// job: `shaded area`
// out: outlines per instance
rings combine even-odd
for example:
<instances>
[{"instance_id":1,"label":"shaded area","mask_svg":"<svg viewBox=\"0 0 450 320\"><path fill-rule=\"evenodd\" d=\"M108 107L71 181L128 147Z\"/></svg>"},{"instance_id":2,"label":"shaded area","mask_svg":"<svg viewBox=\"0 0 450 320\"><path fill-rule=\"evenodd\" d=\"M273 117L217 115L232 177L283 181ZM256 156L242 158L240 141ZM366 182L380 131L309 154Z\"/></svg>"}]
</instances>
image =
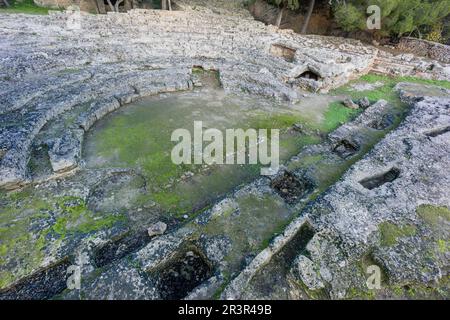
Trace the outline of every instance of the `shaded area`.
<instances>
[{"instance_id":1,"label":"shaded area","mask_svg":"<svg viewBox=\"0 0 450 320\"><path fill-rule=\"evenodd\" d=\"M343 159L346 159L354 155L358 152L359 148L359 146L355 143L349 140L345 139L341 141L334 147L333 152L334 152Z\"/></svg>"},{"instance_id":2,"label":"shaded area","mask_svg":"<svg viewBox=\"0 0 450 320\"><path fill-rule=\"evenodd\" d=\"M308 70L298 76L298 78L311 79L317 81L321 78L320 75L312 71Z\"/></svg>"},{"instance_id":3,"label":"shaded area","mask_svg":"<svg viewBox=\"0 0 450 320\"><path fill-rule=\"evenodd\" d=\"M270 48L270 53L274 56L282 58L288 62L294 62L296 51L296 50L280 44L272 44Z\"/></svg>"},{"instance_id":4,"label":"shaded area","mask_svg":"<svg viewBox=\"0 0 450 320\"><path fill-rule=\"evenodd\" d=\"M112 241L104 245L97 250L94 255L94 262L97 267L103 267L132 253L144 247L151 239L145 231L139 233L128 235L115 241Z\"/></svg>"},{"instance_id":5,"label":"shaded area","mask_svg":"<svg viewBox=\"0 0 450 320\"><path fill-rule=\"evenodd\" d=\"M212 275L212 270L206 261L198 254L193 251L188 251L168 266L159 274L157 286L158 290L161 294L161 298L165 300L178 300L184 298L189 293Z\"/></svg>"},{"instance_id":6,"label":"shaded area","mask_svg":"<svg viewBox=\"0 0 450 320\"><path fill-rule=\"evenodd\" d=\"M282 299L288 299L292 298L289 294L289 289L291 285L288 281L287 277L290 271L292 264L297 256L301 254L307 255L306 248L307 244L311 240L315 233L314 229L306 222L294 236L271 260L265 267L263 267L251 281L247 289L245 298L252 299L271 299L275 298Z\"/></svg>"},{"instance_id":7,"label":"shaded area","mask_svg":"<svg viewBox=\"0 0 450 320\"><path fill-rule=\"evenodd\" d=\"M9 300L41 300L48 299L61 292L67 287L66 281L67 271L71 263L66 260L32 275L22 280L8 289L0 291L0 299Z\"/></svg>"},{"instance_id":8,"label":"shaded area","mask_svg":"<svg viewBox=\"0 0 450 320\"><path fill-rule=\"evenodd\" d=\"M287 171L283 171L285 172L279 177L278 177L272 182L271 187L275 189L278 194L289 204L293 204L297 202L301 199L305 197L309 193L313 191L314 185L310 180L305 177L299 177Z\"/></svg>"},{"instance_id":9,"label":"shaded area","mask_svg":"<svg viewBox=\"0 0 450 320\"><path fill-rule=\"evenodd\" d=\"M395 181L400 175L400 170L396 168L393 168L387 172L380 175L375 176L364 179L359 182L359 183L367 189L372 190L381 186L387 183L389 183Z\"/></svg>"}]
</instances>

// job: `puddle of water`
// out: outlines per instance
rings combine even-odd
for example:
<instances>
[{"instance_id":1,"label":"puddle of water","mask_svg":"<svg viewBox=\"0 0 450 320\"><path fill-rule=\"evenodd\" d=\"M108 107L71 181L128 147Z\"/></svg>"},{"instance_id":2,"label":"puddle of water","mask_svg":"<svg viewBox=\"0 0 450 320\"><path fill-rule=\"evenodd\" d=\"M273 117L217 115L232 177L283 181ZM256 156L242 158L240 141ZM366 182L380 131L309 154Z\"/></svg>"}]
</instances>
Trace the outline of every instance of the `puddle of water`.
<instances>
[{"instance_id":1,"label":"puddle of water","mask_svg":"<svg viewBox=\"0 0 450 320\"><path fill-rule=\"evenodd\" d=\"M255 165L217 165L208 167L197 165L184 165L178 166L172 163L170 156L172 148L177 144L170 140L173 130L180 128L188 129L192 134L194 121L203 121L204 128L217 128L223 132L227 129L269 128L286 129L296 123L300 123L313 127L319 127L327 107L317 107L316 114L311 107L291 106L255 97L228 95L219 90L202 91L149 98L124 108L100 121L87 136L84 149L84 157L88 168L136 168L147 178L149 194L140 201L155 201L164 209L176 214L195 212L239 185L251 181L259 175L259 167ZM280 135L280 147L281 161L287 160L298 152L306 144L321 142L317 135L307 136L301 133L284 130ZM326 101L320 101L318 105L327 105Z\"/></svg>"}]
</instances>

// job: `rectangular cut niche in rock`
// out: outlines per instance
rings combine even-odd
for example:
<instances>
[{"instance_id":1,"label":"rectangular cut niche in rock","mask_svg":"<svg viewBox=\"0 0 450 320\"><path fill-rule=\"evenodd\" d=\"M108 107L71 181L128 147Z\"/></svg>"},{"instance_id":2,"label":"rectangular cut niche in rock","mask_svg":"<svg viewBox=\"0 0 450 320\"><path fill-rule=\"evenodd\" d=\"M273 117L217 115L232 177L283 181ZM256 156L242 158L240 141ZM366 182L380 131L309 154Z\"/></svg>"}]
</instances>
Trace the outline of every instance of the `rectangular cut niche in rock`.
<instances>
[{"instance_id":1,"label":"rectangular cut niche in rock","mask_svg":"<svg viewBox=\"0 0 450 320\"><path fill-rule=\"evenodd\" d=\"M68 269L71 264L67 259L37 272L13 285L12 287L0 291L0 300L40 300L49 299L60 293L67 288L67 273Z\"/></svg>"},{"instance_id":2,"label":"rectangular cut niche in rock","mask_svg":"<svg viewBox=\"0 0 450 320\"><path fill-rule=\"evenodd\" d=\"M107 265L132 253L137 251L145 246L151 239L145 230L138 233L124 236L119 239L107 243L101 247L95 252L94 257L94 262L97 267L102 267Z\"/></svg>"},{"instance_id":3,"label":"rectangular cut niche in rock","mask_svg":"<svg viewBox=\"0 0 450 320\"><path fill-rule=\"evenodd\" d=\"M270 54L277 57L281 57L282 58L288 62L293 62L295 58L296 50L280 44L272 44L270 50Z\"/></svg>"},{"instance_id":4,"label":"rectangular cut niche in rock","mask_svg":"<svg viewBox=\"0 0 450 320\"><path fill-rule=\"evenodd\" d=\"M294 204L299 201L310 193L314 189L314 185L312 181L305 176L301 176L295 175L288 171L284 171L281 175L277 177L272 181L271 186L286 202L290 204Z\"/></svg>"},{"instance_id":5,"label":"rectangular cut niche in rock","mask_svg":"<svg viewBox=\"0 0 450 320\"><path fill-rule=\"evenodd\" d=\"M297 256L301 254L308 256L310 255L306 253L306 247L307 245L313 237L315 233L315 231L309 223L305 222L296 233L293 237L284 247L279 254L282 258L284 267L289 268Z\"/></svg>"},{"instance_id":6,"label":"rectangular cut niche in rock","mask_svg":"<svg viewBox=\"0 0 450 320\"><path fill-rule=\"evenodd\" d=\"M33 178L33 180L52 175L53 174L53 170L51 165L49 156L48 151L48 146L39 144L40 145L33 145L31 151L30 158L27 165L27 172L29 176Z\"/></svg>"},{"instance_id":7,"label":"rectangular cut niche in rock","mask_svg":"<svg viewBox=\"0 0 450 320\"><path fill-rule=\"evenodd\" d=\"M387 183L390 183L396 180L400 175L400 170L396 168L393 168L388 171L382 174L371 177L365 179L360 181L359 183L367 189L372 190L382 186L383 185Z\"/></svg>"},{"instance_id":8,"label":"rectangular cut niche in rock","mask_svg":"<svg viewBox=\"0 0 450 320\"><path fill-rule=\"evenodd\" d=\"M334 146L333 151L335 153L340 157L344 159L346 159L354 155L358 152L359 148L359 146L355 143L349 140L345 139L344 139L340 141Z\"/></svg>"},{"instance_id":9,"label":"rectangular cut niche in rock","mask_svg":"<svg viewBox=\"0 0 450 320\"><path fill-rule=\"evenodd\" d=\"M193 66L192 71L192 80L194 87L202 87L216 89L223 87L220 78L220 72L217 70L212 69L206 70L201 66Z\"/></svg>"},{"instance_id":10,"label":"rectangular cut niche in rock","mask_svg":"<svg viewBox=\"0 0 450 320\"><path fill-rule=\"evenodd\" d=\"M189 293L211 277L213 272L211 265L204 256L194 249L186 249L182 254L178 255L158 272L157 273L157 289L162 299L167 300L179 300L185 298Z\"/></svg>"},{"instance_id":11,"label":"rectangular cut niche in rock","mask_svg":"<svg viewBox=\"0 0 450 320\"><path fill-rule=\"evenodd\" d=\"M395 120L395 119L394 115L390 114L385 114L383 115L377 119L375 119L367 124L368 127L377 130L384 130L390 127L394 124Z\"/></svg>"}]
</instances>

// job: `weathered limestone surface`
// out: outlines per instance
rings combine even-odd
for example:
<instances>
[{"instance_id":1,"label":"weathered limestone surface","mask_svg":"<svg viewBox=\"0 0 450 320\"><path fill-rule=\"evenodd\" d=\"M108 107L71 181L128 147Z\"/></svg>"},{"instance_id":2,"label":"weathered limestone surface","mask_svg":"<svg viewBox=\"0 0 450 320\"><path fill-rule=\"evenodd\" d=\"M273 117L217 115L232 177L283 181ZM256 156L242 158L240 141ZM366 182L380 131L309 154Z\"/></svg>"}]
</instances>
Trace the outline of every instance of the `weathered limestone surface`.
<instances>
[{"instance_id":1,"label":"weathered limestone surface","mask_svg":"<svg viewBox=\"0 0 450 320\"><path fill-rule=\"evenodd\" d=\"M354 166L315 206L308 214L317 228L331 229L333 234L341 239L340 248L350 261L368 252L370 247L375 247L373 258L385 268L391 283L405 283L417 281L423 283L436 282L442 278L448 268L448 259L438 254L432 259L436 251L435 244L428 240L429 232L424 221L418 216L416 210L420 205L427 204L449 207L450 178L445 169L449 164L450 141L448 133L432 137L426 134L450 123L449 113L450 101L447 94L446 98L427 98L415 104L411 112L399 129L390 134L361 161ZM399 239L393 249L380 245L378 229L380 224L387 221L399 225L414 225L418 231L412 236ZM370 190L363 187L360 182L365 179L384 173L396 167L401 173L397 179ZM331 281L335 297L341 296L343 283ZM326 252L316 254L315 261L318 266L326 265ZM336 273L338 269L331 268Z\"/></svg>"},{"instance_id":2,"label":"weathered limestone surface","mask_svg":"<svg viewBox=\"0 0 450 320\"><path fill-rule=\"evenodd\" d=\"M114 298L121 298L156 299L160 298L161 290L146 291L145 286L157 286L158 272L164 270L188 248L193 245L203 252L207 260L216 271L215 275L202 283L186 296L187 299L210 298L219 290L224 281L225 272L228 267L224 257L230 252L231 244L226 234L219 237L211 237L197 232L213 221L233 213L229 212L239 213L243 208L238 204L240 198L252 195L258 198L264 198L264 196L271 196L287 210L295 212L301 207L302 203L288 207L280 196L276 193L271 185L278 177L262 178L240 188L201 214L187 227L155 238L143 248L134 253L129 257L111 265L99 276L83 283L82 293L85 298L97 298L102 295ZM241 297L241 293L259 270L271 260L273 256L292 240L299 228L310 222L304 218L298 218L283 233L283 237L278 237L252 261L248 265L242 272L238 273L225 292L224 297L228 299ZM386 102L380 102L371 106L360 116L348 125L353 135L364 129L363 125L359 126L353 123L367 123L370 119L386 112ZM335 146L335 142L331 140L324 145L315 147L321 147L331 155ZM131 281L130 275L135 276L133 286L126 285L120 288L114 283ZM67 298L80 298L77 292L71 292L63 297ZM116 272L117 268L124 270L123 275ZM361 146L365 146L369 141L360 141ZM322 279L315 284L321 288ZM338 155L332 161L340 161ZM354 151L360 155L362 151ZM347 137L342 135L341 140ZM336 132L335 137L340 135ZM131 259L132 264L128 263ZM300 176L300 172L296 173Z\"/></svg>"},{"instance_id":3,"label":"weathered limestone surface","mask_svg":"<svg viewBox=\"0 0 450 320\"><path fill-rule=\"evenodd\" d=\"M85 131L103 116L123 105L141 97L164 92L192 89L191 68L197 66L220 71L220 82L227 91L245 92L294 101L301 99L299 88L325 91L343 84L349 80L370 71L377 57L378 50L355 41L315 36L303 36L257 22L244 10L236 10L236 4L230 4L229 15L219 15L208 9L180 11L132 10L125 14L92 15L76 12L54 13L48 16L3 15L0 24L1 45L0 54L0 115L2 123L0 138L0 146L3 151L0 166L0 187L14 188L27 182L26 167L32 142L47 122L79 105L92 104L74 126L80 125ZM433 72L429 67L430 63L412 57L408 58L409 64L414 67L403 72L410 74L417 72L433 78L444 78L448 76L435 62ZM292 51L292 59L272 55L271 47L275 45ZM57 171L75 167L77 162L73 158L72 163L56 167Z\"/></svg>"},{"instance_id":4,"label":"weathered limestone surface","mask_svg":"<svg viewBox=\"0 0 450 320\"><path fill-rule=\"evenodd\" d=\"M362 270L365 260L380 267L384 274L384 279L390 286L400 286L414 284L437 286L448 277L448 250L437 244L448 239L448 218L430 217L420 213L421 206L450 208L450 176L447 168L450 164L450 94L449 90L428 87L429 93L437 96L424 97L424 86L402 83L396 86L402 98L413 105L408 115L399 128L390 133L361 160L351 167L340 180L301 213L300 217L289 225L284 233L275 239L269 248L258 254L253 263L234 279L222 295L225 299L275 297L258 295L251 281L292 238L307 221L316 232L306 247L306 253L301 251L291 267L293 280L302 282L311 291L327 287L329 297L339 299L348 296L351 291L363 292L367 290L365 286L366 270ZM380 112L386 102L380 102L376 108L371 107L352 124L345 125L332 134L330 138L336 137L342 131L357 124L366 123ZM382 228L387 225L397 231L388 231ZM368 179L374 179L374 184L367 184ZM387 176L394 169L398 174Z\"/></svg>"},{"instance_id":5,"label":"weathered limestone surface","mask_svg":"<svg viewBox=\"0 0 450 320\"><path fill-rule=\"evenodd\" d=\"M85 14L55 13L47 17L20 15L2 15L0 25L0 188L13 189L33 181L26 170L34 143L46 144L54 178L80 166L83 136L101 118L127 104L145 96L194 89L193 66L219 71L221 84L226 91L251 93L295 102L302 99L303 89L325 92L370 71L386 74L415 75L432 79L449 79L448 66L409 55L394 56L356 41L335 38L300 35L256 22L245 12L236 12L232 3L227 15L218 15L213 9L186 8L180 0L179 5L188 11L170 12L132 9L129 13L97 16ZM355 283L363 283L361 274L355 275L355 262L370 253L373 260L382 265L392 283L437 281L446 274L448 256L439 252L429 259L435 242L423 240L434 236L415 213L420 204L449 206L449 177L445 169L449 164L449 104L447 91L430 87L403 84L398 86L401 98L414 106L404 124L385 139L362 161L355 164L342 180L306 209L300 204L292 206L274 190L272 179L263 178L241 188L202 214L186 228L168 232L135 246L123 242L130 255L125 258L116 253L107 268L94 272L94 257L98 248L127 237L128 228L122 227L94 233L91 238L71 239L60 248L48 253L42 267L47 267L74 254L76 261L83 260L83 298L136 299L161 299L156 272L172 263L194 243L204 254L205 265L217 271L186 296L191 299L213 296L223 284L224 256L232 249L228 237L201 237L197 231L214 218L240 210L236 200L243 195L272 196L283 210L302 214L239 272L223 293L222 298L252 297L246 293L256 275L308 224L315 232L306 247L309 255L297 251L292 276L313 290L329 288L331 297L342 298ZM326 143L310 147L305 153L324 152L330 165L338 164L363 154L370 145L370 136L393 125L387 102L381 100L364 111L361 116L330 134ZM68 190L67 195L87 200L110 179L139 180L132 170L108 170L81 173L71 181L51 180L46 187L52 190ZM415 234L399 239L390 250L380 244L379 225L387 222L415 227ZM39 136L49 123L72 111L76 114L60 135L44 141ZM370 190L361 183L374 176L378 180L393 169L399 169L393 180ZM293 176L308 179L315 172L294 169ZM77 291L63 293L65 298L82 298ZM38 270L32 269L19 276L26 276ZM365 185L377 185L369 180Z\"/></svg>"},{"instance_id":6,"label":"weathered limestone surface","mask_svg":"<svg viewBox=\"0 0 450 320\"><path fill-rule=\"evenodd\" d=\"M50 161L54 172L62 172L67 171L76 167L81 157L81 147L83 140L84 130L74 130L73 132L69 131L65 135L53 142L53 145L49 152Z\"/></svg>"}]
</instances>

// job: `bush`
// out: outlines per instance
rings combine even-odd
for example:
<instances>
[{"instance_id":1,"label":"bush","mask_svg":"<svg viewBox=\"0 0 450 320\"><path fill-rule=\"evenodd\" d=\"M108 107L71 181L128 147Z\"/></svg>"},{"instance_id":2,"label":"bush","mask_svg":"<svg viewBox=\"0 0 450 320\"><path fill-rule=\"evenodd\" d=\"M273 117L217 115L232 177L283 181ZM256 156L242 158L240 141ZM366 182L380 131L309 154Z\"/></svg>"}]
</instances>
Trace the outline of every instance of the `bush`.
<instances>
[{"instance_id":1,"label":"bush","mask_svg":"<svg viewBox=\"0 0 450 320\"><path fill-rule=\"evenodd\" d=\"M378 5L381 9L381 29L373 32L381 36L390 36L399 37L406 34L416 33L419 37L434 26L442 22L450 13L450 0L410 0L406 1L402 0L347 0L346 2L334 0L333 7L336 21L340 27L347 31L362 30L367 30L366 24L367 16L366 11L369 5ZM433 36L437 36L435 32Z\"/></svg>"},{"instance_id":2,"label":"bush","mask_svg":"<svg viewBox=\"0 0 450 320\"><path fill-rule=\"evenodd\" d=\"M436 24L428 34L427 34L425 38L426 40L435 42L444 43L443 32L443 25L441 24Z\"/></svg>"},{"instance_id":3,"label":"bush","mask_svg":"<svg viewBox=\"0 0 450 320\"><path fill-rule=\"evenodd\" d=\"M346 31L352 31L364 29L366 25L365 21L367 19L363 12L357 8L353 5L350 4L345 6L343 5L337 7L335 11L335 18L338 22L341 28Z\"/></svg>"}]
</instances>

